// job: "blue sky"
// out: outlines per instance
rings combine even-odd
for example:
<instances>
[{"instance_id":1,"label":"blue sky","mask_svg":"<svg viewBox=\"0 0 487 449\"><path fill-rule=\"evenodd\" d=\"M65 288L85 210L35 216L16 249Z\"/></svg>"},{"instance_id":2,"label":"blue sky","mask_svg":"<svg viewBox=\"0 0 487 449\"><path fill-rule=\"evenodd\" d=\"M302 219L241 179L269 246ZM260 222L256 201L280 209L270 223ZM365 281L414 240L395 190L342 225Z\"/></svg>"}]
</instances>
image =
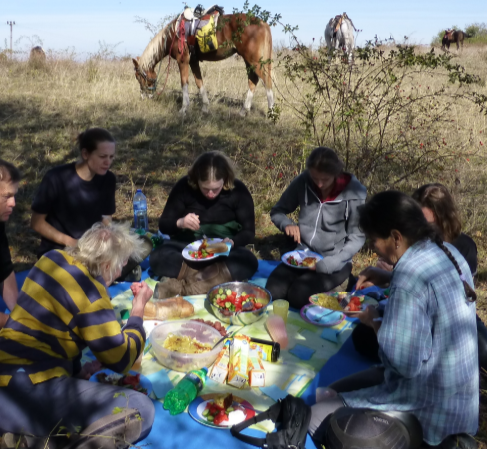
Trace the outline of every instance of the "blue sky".
<instances>
[{"instance_id":1,"label":"blue sky","mask_svg":"<svg viewBox=\"0 0 487 449\"><path fill-rule=\"evenodd\" d=\"M111 46L116 45L116 53L137 55L141 53L152 36L141 24L135 22L136 15L156 24L164 16L182 11L184 2L125 0L0 0L0 47L9 46L10 30L7 21L16 21L13 31L14 42L23 37L16 48L25 50L38 35L46 49L57 50L74 49L81 57L97 52L100 47L99 41ZM428 44L440 29L455 25L462 28L471 23L487 22L487 0L454 1L450 0L350 0L346 2L334 3L324 0L251 0L250 5L257 4L264 9L281 14L283 23L299 26L298 36L303 43L311 43L313 37L318 41L322 37L327 21L333 16L345 11L352 19L356 27L362 30L357 39L359 45L377 35L381 38L392 36L400 42L407 35L413 43ZM231 13L234 7L242 8L244 0L223 0L218 3ZM288 39L279 28L273 28L274 42L288 44Z\"/></svg>"}]
</instances>

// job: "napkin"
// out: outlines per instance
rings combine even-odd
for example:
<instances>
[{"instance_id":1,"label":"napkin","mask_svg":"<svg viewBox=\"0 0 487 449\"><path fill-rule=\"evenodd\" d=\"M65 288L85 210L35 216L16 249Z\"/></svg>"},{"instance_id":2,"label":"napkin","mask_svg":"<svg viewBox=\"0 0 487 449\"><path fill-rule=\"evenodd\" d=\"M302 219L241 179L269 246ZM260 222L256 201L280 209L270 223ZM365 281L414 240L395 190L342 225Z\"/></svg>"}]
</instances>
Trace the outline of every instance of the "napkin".
<instances>
[{"instance_id":1,"label":"napkin","mask_svg":"<svg viewBox=\"0 0 487 449\"><path fill-rule=\"evenodd\" d=\"M294 348L289 351L291 353L303 360L310 360L315 350L299 344L296 344Z\"/></svg>"}]
</instances>

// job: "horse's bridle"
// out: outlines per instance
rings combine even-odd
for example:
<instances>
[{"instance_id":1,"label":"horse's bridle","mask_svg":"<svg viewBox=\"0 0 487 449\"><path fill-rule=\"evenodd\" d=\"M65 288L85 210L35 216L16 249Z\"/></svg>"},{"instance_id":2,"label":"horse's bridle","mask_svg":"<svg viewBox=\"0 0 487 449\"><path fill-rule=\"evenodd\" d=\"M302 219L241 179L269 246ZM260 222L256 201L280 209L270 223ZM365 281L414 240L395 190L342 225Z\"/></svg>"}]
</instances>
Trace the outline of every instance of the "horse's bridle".
<instances>
[{"instance_id":1,"label":"horse's bridle","mask_svg":"<svg viewBox=\"0 0 487 449\"><path fill-rule=\"evenodd\" d=\"M145 90L149 91L153 91L155 92L157 88L157 78L152 78L147 75L140 67L134 67L135 72L143 78L146 83L145 89L144 87L143 89L141 85L141 91L145 91ZM153 86L149 86L148 84L149 82L153 82Z\"/></svg>"}]
</instances>

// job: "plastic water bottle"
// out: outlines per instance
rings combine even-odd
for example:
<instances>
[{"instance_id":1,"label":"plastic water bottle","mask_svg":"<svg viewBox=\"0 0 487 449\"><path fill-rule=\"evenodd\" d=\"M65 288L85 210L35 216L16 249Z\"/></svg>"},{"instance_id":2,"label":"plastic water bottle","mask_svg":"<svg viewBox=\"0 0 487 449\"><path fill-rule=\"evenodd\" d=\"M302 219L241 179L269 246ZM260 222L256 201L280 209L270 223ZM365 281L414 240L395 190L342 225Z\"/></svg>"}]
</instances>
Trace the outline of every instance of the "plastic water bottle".
<instances>
[{"instance_id":1,"label":"plastic water bottle","mask_svg":"<svg viewBox=\"0 0 487 449\"><path fill-rule=\"evenodd\" d=\"M164 399L164 409L169 410L171 415L176 415L182 413L190 403L194 400L204 387L208 370L205 366L204 368L188 372L179 382L176 386L167 393Z\"/></svg>"},{"instance_id":2,"label":"plastic water bottle","mask_svg":"<svg viewBox=\"0 0 487 449\"><path fill-rule=\"evenodd\" d=\"M145 234L148 229L147 205L147 201L145 196L139 188L133 198L134 220L134 226L136 233L141 234Z\"/></svg>"}]
</instances>

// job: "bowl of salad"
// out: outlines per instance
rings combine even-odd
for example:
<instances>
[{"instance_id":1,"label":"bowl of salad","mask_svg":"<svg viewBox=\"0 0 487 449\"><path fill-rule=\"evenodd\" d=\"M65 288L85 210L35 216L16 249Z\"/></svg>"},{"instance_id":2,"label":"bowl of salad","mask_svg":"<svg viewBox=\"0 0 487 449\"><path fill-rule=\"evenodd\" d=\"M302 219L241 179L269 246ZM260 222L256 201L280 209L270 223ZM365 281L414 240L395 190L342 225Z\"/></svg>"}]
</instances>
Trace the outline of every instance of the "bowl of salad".
<instances>
[{"instance_id":1,"label":"bowl of salad","mask_svg":"<svg viewBox=\"0 0 487 449\"><path fill-rule=\"evenodd\" d=\"M272 297L269 291L252 283L244 282L227 282L214 287L207 293L207 300L215 316L223 322L238 325L243 325L250 324L258 320L266 314L267 308L272 301Z\"/></svg>"}]
</instances>

